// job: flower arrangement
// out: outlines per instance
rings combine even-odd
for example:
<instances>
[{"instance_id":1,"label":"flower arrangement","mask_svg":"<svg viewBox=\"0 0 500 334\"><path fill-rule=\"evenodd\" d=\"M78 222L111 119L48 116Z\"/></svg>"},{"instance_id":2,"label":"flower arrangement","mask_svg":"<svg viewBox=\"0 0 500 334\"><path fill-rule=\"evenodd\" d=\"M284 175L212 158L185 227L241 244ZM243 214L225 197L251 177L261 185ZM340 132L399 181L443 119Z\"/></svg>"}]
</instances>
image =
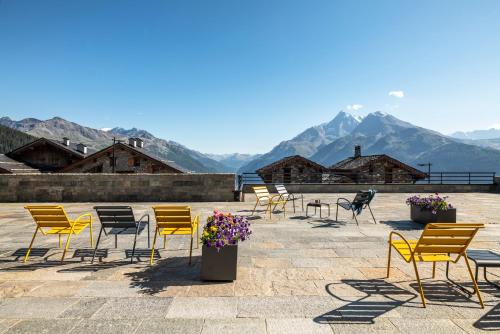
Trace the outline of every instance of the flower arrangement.
<instances>
[{"instance_id":1,"label":"flower arrangement","mask_svg":"<svg viewBox=\"0 0 500 334\"><path fill-rule=\"evenodd\" d=\"M422 197L417 195L407 198L406 203L408 205L412 205L422 208L420 209L431 210L433 214L437 214L438 211L445 211L449 209L453 209L452 205L446 201L448 197L440 197L438 193L434 195L430 195L426 197Z\"/></svg>"},{"instance_id":2,"label":"flower arrangement","mask_svg":"<svg viewBox=\"0 0 500 334\"><path fill-rule=\"evenodd\" d=\"M245 217L237 215L234 216L230 213L225 213L215 210L212 216L208 216L206 225L204 226L201 239L202 243L208 247L214 247L219 250L227 245L236 245L240 241L245 241L249 236L252 233L250 229L250 224Z\"/></svg>"}]
</instances>

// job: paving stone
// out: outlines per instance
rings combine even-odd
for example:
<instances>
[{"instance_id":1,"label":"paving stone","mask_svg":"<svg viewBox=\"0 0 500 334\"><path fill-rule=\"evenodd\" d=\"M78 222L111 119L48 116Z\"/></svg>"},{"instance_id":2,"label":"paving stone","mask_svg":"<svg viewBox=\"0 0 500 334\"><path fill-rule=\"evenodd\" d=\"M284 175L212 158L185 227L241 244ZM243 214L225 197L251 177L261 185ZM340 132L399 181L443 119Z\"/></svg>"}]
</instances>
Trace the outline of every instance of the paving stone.
<instances>
[{"instance_id":1,"label":"paving stone","mask_svg":"<svg viewBox=\"0 0 500 334\"><path fill-rule=\"evenodd\" d=\"M0 319L0 333L4 333L7 329L13 326L21 320L15 319Z\"/></svg>"},{"instance_id":2,"label":"paving stone","mask_svg":"<svg viewBox=\"0 0 500 334\"><path fill-rule=\"evenodd\" d=\"M28 333L51 334L65 334L69 332L79 322L72 320L66 319L50 320L40 319L35 320L23 320L19 322L6 331L5 333L11 334L18 333Z\"/></svg>"},{"instance_id":3,"label":"paving stone","mask_svg":"<svg viewBox=\"0 0 500 334\"><path fill-rule=\"evenodd\" d=\"M403 333L434 333L438 334L443 333L443 334L454 333L467 333L449 319L427 319L423 321L415 319L389 319L397 328L397 329Z\"/></svg>"},{"instance_id":4,"label":"paving stone","mask_svg":"<svg viewBox=\"0 0 500 334\"><path fill-rule=\"evenodd\" d=\"M169 308L172 302L172 298L164 297L146 297L144 298L109 298L106 302L98 311L93 314L92 318L97 319L136 319L165 318Z\"/></svg>"},{"instance_id":5,"label":"paving stone","mask_svg":"<svg viewBox=\"0 0 500 334\"><path fill-rule=\"evenodd\" d=\"M192 319L197 318L218 319L231 318L235 318L237 313L237 299L230 297L175 297L167 313L167 318L188 318Z\"/></svg>"},{"instance_id":6,"label":"paving stone","mask_svg":"<svg viewBox=\"0 0 500 334\"><path fill-rule=\"evenodd\" d=\"M68 298L39 298L24 297L20 298L7 298L0 301L0 318L20 319L41 318L55 318L71 305L78 301L78 299Z\"/></svg>"},{"instance_id":7,"label":"paving stone","mask_svg":"<svg viewBox=\"0 0 500 334\"><path fill-rule=\"evenodd\" d=\"M139 287L133 286L130 282L114 281L91 281L88 285L83 287L78 291L77 296L84 297L140 297L144 296Z\"/></svg>"},{"instance_id":8,"label":"paving stone","mask_svg":"<svg viewBox=\"0 0 500 334\"><path fill-rule=\"evenodd\" d=\"M134 333L141 322L136 320L127 320L123 319L119 321L113 320L91 319L86 319L79 322L69 333L74 334L85 334L92 333L109 334Z\"/></svg>"},{"instance_id":9,"label":"paving stone","mask_svg":"<svg viewBox=\"0 0 500 334\"><path fill-rule=\"evenodd\" d=\"M77 302L72 305L58 316L58 318L63 318L84 319L89 318L96 312L101 309L104 304L106 303L107 299L105 298L83 297L85 298L79 298Z\"/></svg>"},{"instance_id":10,"label":"paving stone","mask_svg":"<svg viewBox=\"0 0 500 334\"><path fill-rule=\"evenodd\" d=\"M26 293L25 292L25 296L36 297L71 297L77 295L80 289L88 285L90 283L83 281L49 281Z\"/></svg>"},{"instance_id":11,"label":"paving stone","mask_svg":"<svg viewBox=\"0 0 500 334\"><path fill-rule=\"evenodd\" d=\"M238 301L238 318L280 318L303 317L304 313L300 305L297 301L296 297L291 296L289 297L281 297L278 296L274 297L240 297Z\"/></svg>"},{"instance_id":12,"label":"paving stone","mask_svg":"<svg viewBox=\"0 0 500 334\"><path fill-rule=\"evenodd\" d=\"M25 295L34 289L44 284L44 282L40 281L8 281L0 284L0 298L7 298L20 297Z\"/></svg>"},{"instance_id":13,"label":"paving stone","mask_svg":"<svg viewBox=\"0 0 500 334\"><path fill-rule=\"evenodd\" d=\"M193 285L190 288L187 296L192 297L223 297L234 296L234 281L229 283L208 283Z\"/></svg>"},{"instance_id":14,"label":"paving stone","mask_svg":"<svg viewBox=\"0 0 500 334\"><path fill-rule=\"evenodd\" d=\"M379 334L386 333L401 333L393 323L388 319L378 318L380 319L375 319L373 323L348 323L342 319L340 323L332 323L331 326L335 334L347 334L370 333Z\"/></svg>"},{"instance_id":15,"label":"paving stone","mask_svg":"<svg viewBox=\"0 0 500 334\"><path fill-rule=\"evenodd\" d=\"M264 319L223 319L215 321L206 320L203 326L202 334L231 334L235 333L242 334L267 334L266 328L266 324Z\"/></svg>"},{"instance_id":16,"label":"paving stone","mask_svg":"<svg viewBox=\"0 0 500 334\"><path fill-rule=\"evenodd\" d=\"M321 324L315 322L311 319L300 319L293 318L289 319L266 319L269 334L287 334L291 333L312 334L332 334L333 332L329 325Z\"/></svg>"},{"instance_id":17,"label":"paving stone","mask_svg":"<svg viewBox=\"0 0 500 334\"><path fill-rule=\"evenodd\" d=\"M204 321L201 319L155 319L153 320L148 320L142 321L140 325L136 331L136 333L161 334L159 333L178 334L199 334L202 329Z\"/></svg>"}]
</instances>

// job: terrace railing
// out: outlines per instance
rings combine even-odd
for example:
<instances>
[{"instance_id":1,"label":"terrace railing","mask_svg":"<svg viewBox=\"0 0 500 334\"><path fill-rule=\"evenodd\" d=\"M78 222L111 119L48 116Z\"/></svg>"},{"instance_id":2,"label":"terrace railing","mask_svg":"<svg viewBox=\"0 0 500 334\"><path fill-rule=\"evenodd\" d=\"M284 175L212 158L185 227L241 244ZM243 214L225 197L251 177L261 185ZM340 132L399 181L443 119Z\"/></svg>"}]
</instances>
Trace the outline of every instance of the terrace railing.
<instances>
[{"instance_id":1,"label":"terrace railing","mask_svg":"<svg viewBox=\"0 0 500 334\"><path fill-rule=\"evenodd\" d=\"M245 184L271 184L275 183L294 184L310 184L314 183L319 184L341 184L345 183L366 184L372 183L377 184L405 183L408 184L457 184L477 184L490 185L495 183L496 172L432 172L426 175L426 179L415 180L409 175L397 173L385 173L382 175L370 173L342 173L337 172L333 173L302 173L298 175L291 175L280 173L275 173L268 178L262 178L258 173L243 173L237 176L237 190L241 190Z\"/></svg>"}]
</instances>

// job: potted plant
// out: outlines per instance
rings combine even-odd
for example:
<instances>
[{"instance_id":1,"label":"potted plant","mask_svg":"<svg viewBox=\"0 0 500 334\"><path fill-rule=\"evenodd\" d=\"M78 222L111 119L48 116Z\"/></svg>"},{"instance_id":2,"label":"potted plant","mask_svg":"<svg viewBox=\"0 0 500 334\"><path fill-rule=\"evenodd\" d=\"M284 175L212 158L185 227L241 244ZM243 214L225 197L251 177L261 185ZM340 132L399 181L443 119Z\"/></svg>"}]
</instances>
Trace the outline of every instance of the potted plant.
<instances>
[{"instance_id":1,"label":"potted plant","mask_svg":"<svg viewBox=\"0 0 500 334\"><path fill-rule=\"evenodd\" d=\"M424 197L417 195L410 197L406 200L407 205L411 205L411 220L415 222L427 224L428 223L456 223L456 209L451 204L447 202L447 197L441 197L437 192L435 195L431 195Z\"/></svg>"},{"instance_id":2,"label":"potted plant","mask_svg":"<svg viewBox=\"0 0 500 334\"><path fill-rule=\"evenodd\" d=\"M203 229L201 240L203 245L202 248L202 260L201 279L213 281L232 281L236 279L237 271L237 261L238 243L246 240L251 233L250 225L245 217L236 215L234 216L230 213L223 213L216 210L213 215L207 218L207 222Z\"/></svg>"}]
</instances>

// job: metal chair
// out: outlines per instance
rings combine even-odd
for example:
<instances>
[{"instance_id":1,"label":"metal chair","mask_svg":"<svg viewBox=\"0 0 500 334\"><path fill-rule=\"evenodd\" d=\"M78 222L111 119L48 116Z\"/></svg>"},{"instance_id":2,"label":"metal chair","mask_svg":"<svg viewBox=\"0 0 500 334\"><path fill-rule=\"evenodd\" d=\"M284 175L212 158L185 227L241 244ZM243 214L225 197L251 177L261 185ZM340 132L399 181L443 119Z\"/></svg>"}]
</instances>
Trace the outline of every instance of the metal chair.
<instances>
[{"instance_id":1,"label":"metal chair","mask_svg":"<svg viewBox=\"0 0 500 334\"><path fill-rule=\"evenodd\" d=\"M352 212L353 216L358 226L359 224L357 219L357 215L359 215L367 206L376 225L377 224L376 220L371 209L370 204L373 199L375 195L376 191L372 190L367 191L359 191L355 196L354 200L350 201L345 198L338 198L336 205L336 220L338 220L338 211L339 207Z\"/></svg>"},{"instance_id":2,"label":"metal chair","mask_svg":"<svg viewBox=\"0 0 500 334\"><path fill-rule=\"evenodd\" d=\"M198 215L192 218L190 206L174 206L163 205L159 206L153 206L156 222L156 226L151 253L150 263L152 266L154 259L155 245L156 243L157 235L164 236L164 249L166 246L166 235L190 235L191 237L189 260L189 265L191 263L194 235L196 232L196 246L198 249L199 236L199 232L198 228L200 216Z\"/></svg>"},{"instance_id":3,"label":"metal chair","mask_svg":"<svg viewBox=\"0 0 500 334\"><path fill-rule=\"evenodd\" d=\"M277 194L278 195L271 195L268 190L266 186L254 186L253 189L255 193L256 197L256 203L253 210L252 214L253 216L258 205L262 206L266 206L266 211L265 209L264 215L268 210L270 219L272 218L273 204L275 209L277 205L282 205L283 214L286 216L286 211L285 207L287 202L286 200L282 199L281 195Z\"/></svg>"},{"instance_id":4,"label":"metal chair","mask_svg":"<svg viewBox=\"0 0 500 334\"><path fill-rule=\"evenodd\" d=\"M392 231L389 236L389 247L387 271L387 279L390 274L391 252L393 248L399 253L405 262L413 264L423 306L427 307L417 266L417 262L433 262L433 279L435 276L436 262L447 262L447 274L449 263L457 263L459 259L463 257L468 269L475 293L477 294L481 307L484 308L483 301L469 262L467 254L467 248L480 228L484 228L484 224L451 223L435 224L427 224L418 240L408 240L400 233ZM461 286L450 280L450 281L466 292L470 293ZM397 236L402 239L393 240L393 236Z\"/></svg>"},{"instance_id":5,"label":"metal chair","mask_svg":"<svg viewBox=\"0 0 500 334\"><path fill-rule=\"evenodd\" d=\"M98 248L102 233L104 230L105 235L115 235L115 248L117 248L117 239L118 235L129 235L134 234L134 240L131 259L132 264L135 252L137 237L145 228L144 225L147 225L148 235L148 249L150 246L150 230L149 223L150 221L149 214L145 214L136 222L132 208L129 206L94 206L101 223L101 227L92 259L93 264ZM107 232L106 229L110 229Z\"/></svg>"},{"instance_id":6,"label":"metal chair","mask_svg":"<svg viewBox=\"0 0 500 334\"><path fill-rule=\"evenodd\" d=\"M37 226L23 262L27 262L36 236L39 230L44 235L57 234L59 237L59 247L62 247L62 242L61 235L67 234L68 235L62 256L61 263L63 262L66 254L69 247L71 236L80 234L88 226L90 230L90 245L93 246L92 227L92 215L88 213L81 215L75 220L70 220L62 206L54 205L29 205L25 207L30 213Z\"/></svg>"}]
</instances>

